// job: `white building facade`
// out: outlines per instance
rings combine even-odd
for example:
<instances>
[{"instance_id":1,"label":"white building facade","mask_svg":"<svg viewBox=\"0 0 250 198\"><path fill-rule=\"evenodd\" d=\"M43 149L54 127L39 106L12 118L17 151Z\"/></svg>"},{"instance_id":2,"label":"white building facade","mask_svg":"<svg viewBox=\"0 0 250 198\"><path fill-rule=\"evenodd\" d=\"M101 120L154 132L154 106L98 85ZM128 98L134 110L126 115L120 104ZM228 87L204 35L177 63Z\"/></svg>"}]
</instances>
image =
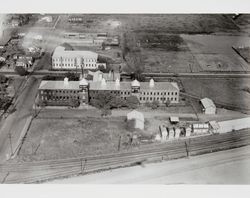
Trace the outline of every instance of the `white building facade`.
<instances>
[{"instance_id":1,"label":"white building facade","mask_svg":"<svg viewBox=\"0 0 250 198\"><path fill-rule=\"evenodd\" d=\"M97 69L99 65L97 62L98 54L94 52L88 51L81 51L65 50L65 47L60 46L56 48L52 56L52 69L60 69L67 70L82 69L80 68L87 69Z\"/></svg>"}]
</instances>

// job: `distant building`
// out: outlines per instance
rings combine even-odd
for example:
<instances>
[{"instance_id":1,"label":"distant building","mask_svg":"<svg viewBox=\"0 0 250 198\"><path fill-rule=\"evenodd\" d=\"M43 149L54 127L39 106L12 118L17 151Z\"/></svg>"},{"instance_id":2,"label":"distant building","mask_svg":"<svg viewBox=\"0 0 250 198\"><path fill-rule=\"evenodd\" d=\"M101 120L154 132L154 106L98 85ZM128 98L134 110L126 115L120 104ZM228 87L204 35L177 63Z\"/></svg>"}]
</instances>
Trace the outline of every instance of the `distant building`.
<instances>
[{"instance_id":1,"label":"distant building","mask_svg":"<svg viewBox=\"0 0 250 198\"><path fill-rule=\"evenodd\" d=\"M132 111L127 114L127 120L135 120L135 128L137 128L143 130L144 128L144 115L142 113L135 110Z\"/></svg>"},{"instance_id":2,"label":"distant building","mask_svg":"<svg viewBox=\"0 0 250 198\"><path fill-rule=\"evenodd\" d=\"M7 45L10 40L11 40L11 36L9 32L3 31L1 32L0 33L0 49L4 49Z\"/></svg>"},{"instance_id":3,"label":"distant building","mask_svg":"<svg viewBox=\"0 0 250 198\"><path fill-rule=\"evenodd\" d=\"M201 104L202 104L204 113L207 114L216 114L216 107L214 103L211 99L207 98L204 98L200 100Z\"/></svg>"},{"instance_id":4,"label":"distant building","mask_svg":"<svg viewBox=\"0 0 250 198\"><path fill-rule=\"evenodd\" d=\"M98 70L99 71L94 72L90 71L88 71L88 75L94 76L93 77L93 82L101 82L103 78L108 82L113 81L115 82L117 78L118 79L120 80L120 73L116 72L109 71L111 72L107 73L104 73Z\"/></svg>"},{"instance_id":5,"label":"distant building","mask_svg":"<svg viewBox=\"0 0 250 198\"><path fill-rule=\"evenodd\" d=\"M98 54L94 52L88 51L79 51L69 50L65 50L65 47L59 46L55 49L55 50L52 56L52 68L55 69L64 69L68 70L81 69L81 68L86 69L96 69L100 66L99 65L97 62Z\"/></svg>"},{"instance_id":6,"label":"distant building","mask_svg":"<svg viewBox=\"0 0 250 198\"><path fill-rule=\"evenodd\" d=\"M82 23L83 21L83 17L81 16L71 16L68 18L68 22L73 23Z\"/></svg>"}]
</instances>

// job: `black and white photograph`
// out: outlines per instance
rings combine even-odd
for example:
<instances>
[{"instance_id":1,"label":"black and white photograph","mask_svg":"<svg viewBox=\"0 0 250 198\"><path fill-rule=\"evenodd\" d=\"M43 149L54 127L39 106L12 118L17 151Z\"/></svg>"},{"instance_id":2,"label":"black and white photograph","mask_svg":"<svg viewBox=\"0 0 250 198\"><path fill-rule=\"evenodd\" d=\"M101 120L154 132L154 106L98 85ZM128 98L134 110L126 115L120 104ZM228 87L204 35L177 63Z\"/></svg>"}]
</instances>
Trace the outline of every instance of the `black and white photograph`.
<instances>
[{"instance_id":1,"label":"black and white photograph","mask_svg":"<svg viewBox=\"0 0 250 198\"><path fill-rule=\"evenodd\" d=\"M0 16L0 184L106 184L201 185L250 185L250 12L220 12L194 12L188 13L176 12L134 12L130 13L101 11L97 12L75 12L64 7L64 12L19 11L13 12L1 11Z\"/></svg>"}]
</instances>

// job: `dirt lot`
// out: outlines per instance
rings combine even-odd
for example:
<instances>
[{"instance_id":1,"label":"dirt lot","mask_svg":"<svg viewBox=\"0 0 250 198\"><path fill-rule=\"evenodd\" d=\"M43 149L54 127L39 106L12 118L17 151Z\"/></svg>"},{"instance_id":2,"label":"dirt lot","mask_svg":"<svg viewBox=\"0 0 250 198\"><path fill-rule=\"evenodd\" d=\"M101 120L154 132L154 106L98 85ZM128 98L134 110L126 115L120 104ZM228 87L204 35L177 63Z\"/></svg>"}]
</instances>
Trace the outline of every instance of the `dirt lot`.
<instances>
[{"instance_id":1,"label":"dirt lot","mask_svg":"<svg viewBox=\"0 0 250 198\"><path fill-rule=\"evenodd\" d=\"M179 15L173 14L169 15L157 14L151 15L153 14L132 14L128 15L124 14L89 14L87 15L83 15L83 23L77 24L72 24L68 23L68 19L70 15L63 15L56 26L57 29L63 29L73 31L94 31L113 32L124 32L124 30L130 31L147 32L186 33L200 33L223 32L232 32L238 31L238 27L231 21L227 18L220 14L216 15L206 14L203 15L199 14Z\"/></svg>"},{"instance_id":2,"label":"dirt lot","mask_svg":"<svg viewBox=\"0 0 250 198\"><path fill-rule=\"evenodd\" d=\"M188 45L192 53L197 60L204 71L250 71L250 65L241 57L234 51L232 47L246 46L250 46L250 37L244 36L233 36L211 35L181 35Z\"/></svg>"},{"instance_id":3,"label":"dirt lot","mask_svg":"<svg viewBox=\"0 0 250 198\"><path fill-rule=\"evenodd\" d=\"M181 78L181 80L185 89L186 93L202 98L204 97L208 97L215 101L215 103L219 103L234 107L235 107L235 110L243 109L241 110L244 111L248 113L250 112L250 93L248 88L250 87L250 80L246 78L242 79L212 79L214 80L208 79L191 79Z\"/></svg>"},{"instance_id":4,"label":"dirt lot","mask_svg":"<svg viewBox=\"0 0 250 198\"><path fill-rule=\"evenodd\" d=\"M195 58L194 59L192 55L190 52L186 51L177 52L171 51L173 52L158 50L159 51L152 49L142 49L142 51L141 52L144 58L145 70L145 72L171 72L175 73L182 72L190 72L191 70L194 72L198 72L201 70Z\"/></svg>"}]
</instances>

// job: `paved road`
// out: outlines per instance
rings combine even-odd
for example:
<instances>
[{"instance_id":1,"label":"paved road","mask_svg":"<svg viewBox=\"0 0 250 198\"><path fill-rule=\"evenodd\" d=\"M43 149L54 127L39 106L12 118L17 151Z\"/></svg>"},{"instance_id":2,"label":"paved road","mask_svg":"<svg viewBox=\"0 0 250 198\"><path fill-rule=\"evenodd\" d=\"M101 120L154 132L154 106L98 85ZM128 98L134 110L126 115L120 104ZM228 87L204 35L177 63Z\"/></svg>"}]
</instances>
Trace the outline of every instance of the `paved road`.
<instances>
[{"instance_id":1,"label":"paved road","mask_svg":"<svg viewBox=\"0 0 250 198\"><path fill-rule=\"evenodd\" d=\"M199 72L197 73L180 73L176 74L172 73L144 73L145 77L167 78L170 77L184 77L191 78L195 77L202 78L248 78L250 77L250 73L234 73L230 72L216 73L211 72L209 73L203 73ZM38 70L40 71L36 71L31 75L36 75L40 76L40 75L59 74L63 74L69 72L67 71L56 71L42 70ZM18 75L15 71L7 70L1 70L0 73L6 75L14 75L12 76ZM126 77L131 76L128 74L122 73L121 76Z\"/></svg>"},{"instance_id":2,"label":"paved road","mask_svg":"<svg viewBox=\"0 0 250 198\"><path fill-rule=\"evenodd\" d=\"M53 181L49 183L66 184L78 184L82 183L91 184L250 184L250 146L243 147L231 150L202 155L189 158L170 161L152 164L147 164L143 166L138 166L113 170L99 173Z\"/></svg>"},{"instance_id":3,"label":"paved road","mask_svg":"<svg viewBox=\"0 0 250 198\"><path fill-rule=\"evenodd\" d=\"M11 139L12 146L14 151L21 134L21 132L26 122L27 118L31 116L32 114L32 106L34 102L37 91L37 87L38 87L40 81L34 77L30 77L27 82L25 88L17 99L15 105L15 107L16 111L8 116L3 122L4 122L0 130L0 162L4 162L6 159L11 153L11 147L10 141ZM11 134L10 136L8 135Z\"/></svg>"}]
</instances>

